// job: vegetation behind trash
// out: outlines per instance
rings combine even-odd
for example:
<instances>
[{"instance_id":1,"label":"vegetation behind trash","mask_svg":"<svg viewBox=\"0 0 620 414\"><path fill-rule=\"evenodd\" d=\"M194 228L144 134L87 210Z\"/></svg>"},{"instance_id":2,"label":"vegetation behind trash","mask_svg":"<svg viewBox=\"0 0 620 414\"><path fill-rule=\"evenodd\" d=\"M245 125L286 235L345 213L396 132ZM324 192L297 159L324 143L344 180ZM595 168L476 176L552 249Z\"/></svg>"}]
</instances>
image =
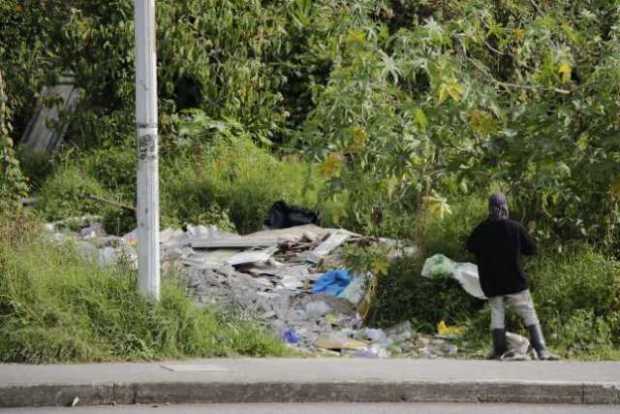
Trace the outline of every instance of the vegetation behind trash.
<instances>
[{"instance_id":1,"label":"vegetation behind trash","mask_svg":"<svg viewBox=\"0 0 620 414\"><path fill-rule=\"evenodd\" d=\"M620 158L618 114L620 110L620 11L614 1L577 2L483 1L435 2L411 0L329 0L225 1L158 1L158 35L162 221L163 225L210 224L244 233L259 229L271 204L280 199L319 211L324 225L340 226L367 235L409 239L419 247L418 256L398 261L387 270L375 252L356 252L357 261L382 274L376 287L375 323L411 318L423 329L432 330L439 319L469 326L474 339L486 331L486 314L453 283L423 280L419 275L424 258L438 252L460 261L471 260L462 248L465 235L485 213L485 196L498 188L509 194L512 216L522 221L543 246L543 255L528 263L532 286L551 344L576 355L592 355L618 341L617 257L620 250ZM4 1L0 5L0 76L6 87L0 87L0 172L0 204L10 199L9 212L29 188L38 199L37 210L46 221L95 212L104 216L107 231L120 235L136 226L132 212L88 197L93 196L132 207L135 193L134 102L132 4L131 0L43 2ZM14 150L36 108L38 93L70 70L85 95L76 112L64 116L71 120L63 150L49 158Z\"/></svg>"},{"instance_id":2,"label":"vegetation behind trash","mask_svg":"<svg viewBox=\"0 0 620 414\"><path fill-rule=\"evenodd\" d=\"M186 288L172 275L164 276L161 301L154 306L137 293L136 272L123 265L101 268L79 255L73 245L55 243L42 239L36 222L22 216L12 223L0 221L0 361L37 363L127 360L153 360L171 358L241 356L281 356L288 353L281 341L253 322L243 320L220 311L198 308L186 294Z\"/></svg>"}]
</instances>

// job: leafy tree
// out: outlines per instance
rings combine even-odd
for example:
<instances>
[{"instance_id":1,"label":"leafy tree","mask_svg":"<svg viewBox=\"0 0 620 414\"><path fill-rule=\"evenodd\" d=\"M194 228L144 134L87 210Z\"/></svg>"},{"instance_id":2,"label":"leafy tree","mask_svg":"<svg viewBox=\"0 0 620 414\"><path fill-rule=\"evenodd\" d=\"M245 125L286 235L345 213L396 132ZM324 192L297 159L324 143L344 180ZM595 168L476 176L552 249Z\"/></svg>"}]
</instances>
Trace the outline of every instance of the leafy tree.
<instances>
[{"instance_id":1,"label":"leafy tree","mask_svg":"<svg viewBox=\"0 0 620 414\"><path fill-rule=\"evenodd\" d=\"M21 170L13 148L13 142L10 136L11 129L10 120L10 111L7 102L7 96L5 92L5 86L2 71L0 71L0 211L5 212L11 212L17 210L21 204L20 199L27 194L28 187L25 179L21 172Z\"/></svg>"},{"instance_id":2,"label":"leafy tree","mask_svg":"<svg viewBox=\"0 0 620 414\"><path fill-rule=\"evenodd\" d=\"M196 109L214 121L241 125L254 141L279 153L301 152L312 162L322 162L321 173L329 180L321 199L334 206L334 219L341 224L371 232L394 232L421 209L441 216L449 213L450 203L469 194L499 188L510 193L514 210L539 236L551 240L583 238L613 246L619 222L620 154L618 113L620 108L619 5L613 0L539 2L527 0L437 2L425 0L281 0L267 1L205 0L157 1L161 150L166 159L187 157L181 120ZM43 2L6 1L0 7L0 22L6 35L0 39L0 66L5 70L17 136L32 110L37 91L59 74L71 70L86 94L71 123L67 141L87 152L121 147L129 151L133 140L133 16L131 0ZM106 187L130 189L125 177L106 177ZM198 135L191 140L198 145L211 145Z\"/></svg>"}]
</instances>

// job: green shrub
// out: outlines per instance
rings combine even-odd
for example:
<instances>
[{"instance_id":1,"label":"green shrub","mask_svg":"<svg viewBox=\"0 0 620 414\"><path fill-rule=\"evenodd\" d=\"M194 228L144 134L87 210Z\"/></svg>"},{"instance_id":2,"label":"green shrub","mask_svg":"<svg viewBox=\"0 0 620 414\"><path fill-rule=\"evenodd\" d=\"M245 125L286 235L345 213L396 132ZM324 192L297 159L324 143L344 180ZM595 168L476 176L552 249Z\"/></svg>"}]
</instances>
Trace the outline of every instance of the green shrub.
<instances>
[{"instance_id":1,"label":"green shrub","mask_svg":"<svg viewBox=\"0 0 620 414\"><path fill-rule=\"evenodd\" d=\"M468 196L450 204L452 213L447 215L443 218L431 217L426 214L421 214L416 217L417 223L421 228L418 238L419 246L427 257L437 254L442 254L456 261L472 261L472 257L465 251L465 244L468 236L479 223L486 218L487 212L486 200L482 197L474 196Z\"/></svg>"},{"instance_id":2,"label":"green shrub","mask_svg":"<svg viewBox=\"0 0 620 414\"><path fill-rule=\"evenodd\" d=\"M0 244L0 361L39 363L77 361L134 360L241 355L264 356L285 354L285 349L278 339L267 334L258 326L223 314L211 309L202 309L194 305L177 279L171 276L164 278L161 301L154 305L142 297L136 290L136 274L123 265L103 269L79 256L76 246L51 244L37 237L33 239L1 238Z\"/></svg>"},{"instance_id":3,"label":"green shrub","mask_svg":"<svg viewBox=\"0 0 620 414\"><path fill-rule=\"evenodd\" d=\"M611 338L615 341L616 345L620 345L620 326L618 315L620 311L620 263L581 245L562 252L544 252L533 262L529 272L531 276L531 286L539 315L551 334L550 338L552 342L566 349L584 348L584 344L611 344Z\"/></svg>"},{"instance_id":4,"label":"green shrub","mask_svg":"<svg viewBox=\"0 0 620 414\"><path fill-rule=\"evenodd\" d=\"M39 194L39 199L37 206L47 220L57 220L70 217L87 214L97 214L102 215L106 207L98 202L88 198L89 195L106 198L111 198L109 194L99 182L90 176L83 170L71 164L65 164L53 175L48 178L41 187Z\"/></svg>"},{"instance_id":5,"label":"green shrub","mask_svg":"<svg viewBox=\"0 0 620 414\"><path fill-rule=\"evenodd\" d=\"M19 148L17 153L24 176L27 176L32 189L36 190L40 188L46 180L54 171L55 159L45 152L33 152L29 149L23 147Z\"/></svg>"},{"instance_id":6,"label":"green shrub","mask_svg":"<svg viewBox=\"0 0 620 414\"><path fill-rule=\"evenodd\" d=\"M177 154L166 154L160 164L160 179L161 221L163 227L172 226L178 227L184 223L203 224L214 224L225 230L236 230L245 233L260 229L272 204L280 199L312 208L317 206L317 193L324 182L310 170L310 165L296 158L279 159L267 150L259 147L241 131L239 136L215 136L209 145L197 143L192 149L180 149ZM97 214L103 216L106 230L114 235L135 229L135 217L131 212L100 201L89 199L91 195L130 206L135 204L136 159L133 146L128 139L123 145L89 152L78 159L64 162L60 168L44 182L39 193L40 202L38 206L47 220L53 220L86 214Z\"/></svg>"},{"instance_id":7,"label":"green shrub","mask_svg":"<svg viewBox=\"0 0 620 414\"><path fill-rule=\"evenodd\" d=\"M81 167L92 177L103 186L115 195L118 199L127 200L133 200L135 196L137 177L137 153L135 141L135 137L127 137L127 138L120 143L89 151L81 156L79 162Z\"/></svg>"},{"instance_id":8,"label":"green shrub","mask_svg":"<svg viewBox=\"0 0 620 414\"><path fill-rule=\"evenodd\" d=\"M434 333L438 322L443 321L450 325L462 325L478 310L482 307L484 302L474 298L465 293L457 282L451 279L428 279L421 276L423 258L405 258L392 264L387 275L379 280L370 321L372 325L389 326L404 320L412 320L417 328L425 332Z\"/></svg>"},{"instance_id":9,"label":"green shrub","mask_svg":"<svg viewBox=\"0 0 620 414\"><path fill-rule=\"evenodd\" d=\"M555 252L545 251L541 252L528 268L531 278L530 284L541 313L549 315L556 313L567 319L574 312L578 310L585 310L592 311L596 317L602 317L615 310L620 310L620 263L605 257L591 249L583 246L578 246L562 252Z\"/></svg>"},{"instance_id":10,"label":"green shrub","mask_svg":"<svg viewBox=\"0 0 620 414\"><path fill-rule=\"evenodd\" d=\"M307 181L307 164L294 160L279 160L264 149L260 148L247 137L233 137L220 139L189 161L178 159L162 173L162 204L163 214L168 217L175 217L182 221L198 222L201 216L213 208L218 208L228 216L239 232L246 233L260 229L272 204L279 199L309 207L316 206L316 192L312 191L304 193L304 188Z\"/></svg>"}]
</instances>

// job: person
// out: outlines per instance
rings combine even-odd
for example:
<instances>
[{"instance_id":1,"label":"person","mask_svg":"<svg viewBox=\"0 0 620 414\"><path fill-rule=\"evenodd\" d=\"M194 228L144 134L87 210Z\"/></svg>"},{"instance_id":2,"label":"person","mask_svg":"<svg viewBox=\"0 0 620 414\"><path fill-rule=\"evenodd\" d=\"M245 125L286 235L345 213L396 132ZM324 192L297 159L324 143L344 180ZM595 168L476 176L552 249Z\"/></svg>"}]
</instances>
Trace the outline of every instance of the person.
<instances>
[{"instance_id":1,"label":"person","mask_svg":"<svg viewBox=\"0 0 620 414\"><path fill-rule=\"evenodd\" d=\"M495 193L489 199L489 216L473 230L466 243L467 250L475 255L479 271L479 276L482 290L489 299L491 310L491 328L493 348L489 359L501 359L507 350L505 323L505 304L514 309L523 320L529 332L531 344L539 360L555 360L559 358L547 350L541 327L528 286L527 276L522 267L522 255L536 255L536 245L525 229L519 222L509 219L509 213L507 199L502 193Z\"/></svg>"}]
</instances>

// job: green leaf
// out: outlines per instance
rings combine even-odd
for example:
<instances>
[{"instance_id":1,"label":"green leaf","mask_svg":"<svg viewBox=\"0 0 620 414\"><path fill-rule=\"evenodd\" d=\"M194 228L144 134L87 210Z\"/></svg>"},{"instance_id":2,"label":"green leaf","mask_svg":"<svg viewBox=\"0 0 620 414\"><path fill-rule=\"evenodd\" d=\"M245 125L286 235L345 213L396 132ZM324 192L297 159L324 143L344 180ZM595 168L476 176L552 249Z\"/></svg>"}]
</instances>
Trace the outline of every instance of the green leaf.
<instances>
[{"instance_id":1,"label":"green leaf","mask_svg":"<svg viewBox=\"0 0 620 414\"><path fill-rule=\"evenodd\" d=\"M428 123L428 119L425 114L423 110L419 108L416 108L414 115L417 126L423 131L427 130Z\"/></svg>"}]
</instances>

